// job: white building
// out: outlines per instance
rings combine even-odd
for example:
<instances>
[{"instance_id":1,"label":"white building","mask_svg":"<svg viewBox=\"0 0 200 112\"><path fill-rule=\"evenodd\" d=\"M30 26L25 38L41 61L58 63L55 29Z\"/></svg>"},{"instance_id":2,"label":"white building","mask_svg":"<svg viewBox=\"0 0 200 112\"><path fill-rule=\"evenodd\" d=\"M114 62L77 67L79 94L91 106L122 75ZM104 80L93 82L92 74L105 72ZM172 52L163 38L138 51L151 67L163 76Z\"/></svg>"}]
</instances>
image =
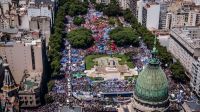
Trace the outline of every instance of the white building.
<instances>
[{"instance_id":1,"label":"white building","mask_svg":"<svg viewBox=\"0 0 200 112\"><path fill-rule=\"evenodd\" d=\"M119 6L124 10L129 8L130 0L118 0Z\"/></svg>"},{"instance_id":2,"label":"white building","mask_svg":"<svg viewBox=\"0 0 200 112\"><path fill-rule=\"evenodd\" d=\"M160 9L160 4L159 4L155 2L148 2L148 4L147 2L143 8L142 13L142 25L146 26L149 30L157 30L159 27Z\"/></svg>"},{"instance_id":3,"label":"white building","mask_svg":"<svg viewBox=\"0 0 200 112\"><path fill-rule=\"evenodd\" d=\"M193 0L193 1L195 4L196 5L200 5L200 0Z\"/></svg>"},{"instance_id":4,"label":"white building","mask_svg":"<svg viewBox=\"0 0 200 112\"><path fill-rule=\"evenodd\" d=\"M110 0L96 0L96 3L100 4L100 3L108 5L110 2Z\"/></svg>"},{"instance_id":5,"label":"white building","mask_svg":"<svg viewBox=\"0 0 200 112\"><path fill-rule=\"evenodd\" d=\"M28 9L27 9L29 21L30 21L32 17L44 16L47 17L51 18L51 22L52 24L53 20L54 15L53 10L51 6L47 4L42 4L39 6L35 5L35 3L34 2L30 2L29 5Z\"/></svg>"},{"instance_id":6,"label":"white building","mask_svg":"<svg viewBox=\"0 0 200 112\"><path fill-rule=\"evenodd\" d=\"M192 69L191 74L192 72L191 76L192 75L191 79L190 84L193 90L193 92L194 90L199 97L200 97L200 57L199 59L195 61L192 65Z\"/></svg>"},{"instance_id":7,"label":"white building","mask_svg":"<svg viewBox=\"0 0 200 112\"><path fill-rule=\"evenodd\" d=\"M136 11L137 9L137 15L136 13L138 21L138 22L142 24L142 14L143 6L146 4L142 1L144 0L140 0L138 1L137 2L137 6Z\"/></svg>"},{"instance_id":8,"label":"white building","mask_svg":"<svg viewBox=\"0 0 200 112\"><path fill-rule=\"evenodd\" d=\"M171 30L170 34L169 45L168 50L171 52L174 57L178 59L187 71L191 74L192 64L199 56L200 58L200 27L185 27L183 28L175 28Z\"/></svg>"}]
</instances>

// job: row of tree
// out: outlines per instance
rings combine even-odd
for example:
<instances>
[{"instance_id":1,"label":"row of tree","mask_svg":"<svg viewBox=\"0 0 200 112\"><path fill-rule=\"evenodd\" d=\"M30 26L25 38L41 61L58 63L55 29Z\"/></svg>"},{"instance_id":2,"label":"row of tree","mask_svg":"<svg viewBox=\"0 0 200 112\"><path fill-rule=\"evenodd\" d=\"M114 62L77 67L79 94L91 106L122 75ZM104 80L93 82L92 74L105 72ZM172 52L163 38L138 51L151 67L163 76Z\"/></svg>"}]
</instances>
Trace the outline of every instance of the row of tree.
<instances>
[{"instance_id":1,"label":"row of tree","mask_svg":"<svg viewBox=\"0 0 200 112\"><path fill-rule=\"evenodd\" d=\"M65 19L65 15L77 16L81 14L86 14L87 12L88 3L86 2L82 2L79 0L59 0L58 9L56 12L55 21L53 26L52 32L49 43L49 53L48 51L50 61L51 69L51 77L54 77L59 76L60 61L61 57L60 50L61 52L62 44L62 37L65 37L65 23L66 23ZM80 24L79 22L79 18L76 19L78 19L78 23L76 24ZM81 24L83 20L81 18Z\"/></svg>"},{"instance_id":2,"label":"row of tree","mask_svg":"<svg viewBox=\"0 0 200 112\"><path fill-rule=\"evenodd\" d=\"M52 32L49 43L49 48L48 55L50 60L51 74L51 79L57 78L60 77L60 73L59 72L60 68L61 50L63 46L62 41L64 36L65 38L66 34L64 28L65 30L65 25L67 22L66 18L65 20L65 15L76 16L87 13L88 3L86 2L82 2L79 0L59 0L58 6L58 10L55 11L55 19L54 24L52 30ZM52 88L54 84L54 80L50 80L48 83L48 90L49 92ZM53 101L52 97L48 96L50 95L45 95L46 104L47 103L49 103ZM79 19L77 23L78 25L79 23ZM81 21L82 23L82 20Z\"/></svg>"},{"instance_id":3,"label":"row of tree","mask_svg":"<svg viewBox=\"0 0 200 112\"><path fill-rule=\"evenodd\" d=\"M158 42L157 46L156 46L159 52L158 51L158 56L161 62L162 62L162 66L165 67L170 67L173 74L173 78L177 80L186 80L186 76L184 72L183 66L178 62L179 63L173 63L173 58L171 54L167 51L166 47L161 46ZM142 38L146 44L149 49L152 49L155 36L155 35L151 33L153 32L151 32L144 26L139 23L138 23L137 19L133 16L132 12L128 9L123 12L123 16L125 20L126 21L130 23L131 23L133 29L135 29L135 30Z\"/></svg>"}]
</instances>

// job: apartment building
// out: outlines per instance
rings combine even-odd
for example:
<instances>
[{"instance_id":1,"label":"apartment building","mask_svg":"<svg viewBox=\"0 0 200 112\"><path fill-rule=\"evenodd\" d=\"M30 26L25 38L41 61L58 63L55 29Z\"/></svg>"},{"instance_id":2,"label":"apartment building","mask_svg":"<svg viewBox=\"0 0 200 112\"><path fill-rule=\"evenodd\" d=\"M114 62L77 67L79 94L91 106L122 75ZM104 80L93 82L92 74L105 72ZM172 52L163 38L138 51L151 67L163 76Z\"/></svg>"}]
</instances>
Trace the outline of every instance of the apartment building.
<instances>
[{"instance_id":1,"label":"apartment building","mask_svg":"<svg viewBox=\"0 0 200 112\"><path fill-rule=\"evenodd\" d=\"M188 27L179 28L175 28L171 30L170 34L169 45L168 49L172 54L174 57L178 59L187 71L191 74L192 74L192 65L200 56L200 28L198 27L192 27L186 26Z\"/></svg>"},{"instance_id":2,"label":"apartment building","mask_svg":"<svg viewBox=\"0 0 200 112\"><path fill-rule=\"evenodd\" d=\"M192 88L192 89L200 98L200 57L199 59L192 63L191 75L192 75L190 82L190 84Z\"/></svg>"},{"instance_id":3,"label":"apartment building","mask_svg":"<svg viewBox=\"0 0 200 112\"><path fill-rule=\"evenodd\" d=\"M137 1L139 0L132 0L128 1L130 2L129 6L131 11L132 11L132 13L135 17L137 14Z\"/></svg>"},{"instance_id":4,"label":"apartment building","mask_svg":"<svg viewBox=\"0 0 200 112\"><path fill-rule=\"evenodd\" d=\"M25 34L19 31L17 35L16 33L16 37L12 39L9 39L9 41L2 40L0 43L1 47L0 48L0 55L2 56L6 56L7 60L10 65L10 69L17 84L20 84L20 80L21 82L24 75L24 71L35 72L43 73L43 56L42 54L44 49L43 48L43 41L39 36L39 32L32 32L28 34Z\"/></svg>"},{"instance_id":5,"label":"apartment building","mask_svg":"<svg viewBox=\"0 0 200 112\"><path fill-rule=\"evenodd\" d=\"M130 0L118 0L119 5L123 10L128 9L130 4Z\"/></svg>"},{"instance_id":6,"label":"apartment building","mask_svg":"<svg viewBox=\"0 0 200 112\"><path fill-rule=\"evenodd\" d=\"M145 26L150 30L157 30L159 27L160 11L160 4L159 4L155 2L150 2L146 3L142 10L142 25Z\"/></svg>"}]
</instances>

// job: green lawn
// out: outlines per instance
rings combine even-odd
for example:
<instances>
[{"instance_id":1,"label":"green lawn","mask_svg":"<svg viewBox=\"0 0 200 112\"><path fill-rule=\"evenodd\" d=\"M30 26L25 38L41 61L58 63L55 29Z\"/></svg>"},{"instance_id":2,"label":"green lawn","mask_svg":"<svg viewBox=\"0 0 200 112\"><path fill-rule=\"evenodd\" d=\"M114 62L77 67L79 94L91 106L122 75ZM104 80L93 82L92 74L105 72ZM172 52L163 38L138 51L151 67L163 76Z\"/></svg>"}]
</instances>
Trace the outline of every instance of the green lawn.
<instances>
[{"instance_id":1,"label":"green lawn","mask_svg":"<svg viewBox=\"0 0 200 112\"><path fill-rule=\"evenodd\" d=\"M89 55L85 57L86 69L88 70L92 68L95 64L95 62L93 60L96 58L98 58L106 56L111 56L109 55L101 54L103 55L99 54L95 54L93 55ZM131 67L129 68L134 68L134 65L131 60L130 56L126 55L118 54L113 54L113 57L120 58L121 60L122 61L118 61L120 62L118 63L122 65L127 64L127 66Z\"/></svg>"}]
</instances>

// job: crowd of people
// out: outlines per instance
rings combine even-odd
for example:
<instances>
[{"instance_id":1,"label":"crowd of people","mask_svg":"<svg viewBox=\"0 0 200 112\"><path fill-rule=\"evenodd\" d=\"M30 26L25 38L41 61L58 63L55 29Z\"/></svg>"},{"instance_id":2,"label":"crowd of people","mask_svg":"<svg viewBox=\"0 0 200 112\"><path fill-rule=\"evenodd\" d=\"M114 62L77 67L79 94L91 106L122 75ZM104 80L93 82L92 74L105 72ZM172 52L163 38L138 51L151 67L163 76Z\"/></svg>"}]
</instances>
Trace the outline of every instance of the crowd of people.
<instances>
[{"instance_id":1,"label":"crowd of people","mask_svg":"<svg viewBox=\"0 0 200 112\"><path fill-rule=\"evenodd\" d=\"M66 44L67 43L68 43L66 39L65 44L66 46L65 48L62 52L61 64L62 66L61 70L63 71L78 72L83 72L85 70L85 66L84 57L85 54L83 50L71 48L71 45L70 44Z\"/></svg>"},{"instance_id":2,"label":"crowd of people","mask_svg":"<svg viewBox=\"0 0 200 112\"><path fill-rule=\"evenodd\" d=\"M95 91L100 92L106 93L110 93L114 92L112 93L123 92L132 92L133 90L133 84L128 82L127 80L120 80L114 79L112 80L108 80L101 82L97 84L96 85L94 88Z\"/></svg>"},{"instance_id":3,"label":"crowd of people","mask_svg":"<svg viewBox=\"0 0 200 112\"><path fill-rule=\"evenodd\" d=\"M140 44L139 51L136 56L134 54L132 58L133 58L133 61L136 66L138 72L142 71L144 67L144 64L145 66L148 62L149 57L150 59L151 54L150 50L148 50L147 46L142 42L144 41L140 41Z\"/></svg>"},{"instance_id":4,"label":"crowd of people","mask_svg":"<svg viewBox=\"0 0 200 112\"><path fill-rule=\"evenodd\" d=\"M95 53L93 52L100 53L107 53L107 54L111 53L111 49L113 53L114 52L117 50L117 46L114 43L114 42L109 43L110 38L109 36L109 32L115 27L110 26L108 23L108 17L105 16L104 17L102 12L95 11L94 9L90 9L87 15L85 15L85 24L81 25L84 27L91 30L92 32L92 37L95 41L95 44L86 51L89 53Z\"/></svg>"},{"instance_id":5,"label":"crowd of people","mask_svg":"<svg viewBox=\"0 0 200 112\"><path fill-rule=\"evenodd\" d=\"M128 48L118 48L113 41L110 41L109 32L115 27L110 26L108 22L108 18L101 13L90 8L88 14L83 16L85 18L85 22L82 26L92 31L92 37L95 41L95 43L92 47L87 49L88 50L76 49L72 48L69 42L66 39L63 43L65 46L61 53L62 57L60 61L61 65L60 69L61 73L65 74L65 78L60 80L56 80L53 88L48 94L53 97L54 102L40 107L36 110L32 110L27 112L58 112L60 106L64 105L68 105L72 107L74 106L78 106L82 107L85 112L106 111L116 111L116 108L112 107L106 107L106 100L102 97L98 98L96 94L107 93L132 92L134 88L132 83L131 83L126 80L120 80L116 79L100 81L92 81L89 77L85 76L81 77L73 77L72 74L77 73L83 72L85 69L85 65L84 58L86 54L97 53L106 53L106 54L119 52L121 53L132 52L133 48L132 47ZM149 57L151 57L150 51L142 41L140 41L140 45L138 53L132 57L133 61L137 69L139 73L148 62ZM81 92L84 93L84 92L88 93L94 97L90 100L82 100L78 98L73 96L73 93L80 94ZM73 18L66 15L69 23L65 26L68 32L75 29L79 27L73 24ZM119 102L122 101L129 101L129 99L123 98L118 98L115 100Z\"/></svg>"}]
</instances>

